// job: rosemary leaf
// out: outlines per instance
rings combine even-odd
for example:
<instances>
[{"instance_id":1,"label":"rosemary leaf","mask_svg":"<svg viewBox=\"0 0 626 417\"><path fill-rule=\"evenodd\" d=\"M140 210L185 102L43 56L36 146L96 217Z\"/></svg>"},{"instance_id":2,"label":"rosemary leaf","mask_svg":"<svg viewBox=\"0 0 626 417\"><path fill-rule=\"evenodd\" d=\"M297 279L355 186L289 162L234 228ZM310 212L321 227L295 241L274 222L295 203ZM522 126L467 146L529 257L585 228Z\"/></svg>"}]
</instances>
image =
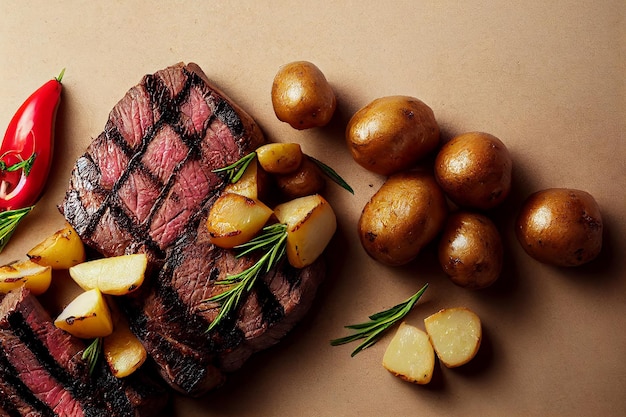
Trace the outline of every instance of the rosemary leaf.
<instances>
[{"instance_id":1,"label":"rosemary leaf","mask_svg":"<svg viewBox=\"0 0 626 417\"><path fill-rule=\"evenodd\" d=\"M31 206L25 208L13 210L8 210L0 213L0 253L8 243L13 233L22 219L35 207Z\"/></svg>"},{"instance_id":2,"label":"rosemary leaf","mask_svg":"<svg viewBox=\"0 0 626 417\"><path fill-rule=\"evenodd\" d=\"M309 156L312 162L313 162L321 169L323 173L336 183L354 195L354 191L350 185L335 171L329 166L313 157Z\"/></svg>"},{"instance_id":3,"label":"rosemary leaf","mask_svg":"<svg viewBox=\"0 0 626 417\"><path fill-rule=\"evenodd\" d=\"M423 294L428 286L427 282L421 289L412 296L403 302L383 311L373 314L368 317L370 320L366 322L343 326L348 329L357 330L353 334L343 337L331 340L330 342L332 346L336 346L349 343L361 339L366 339L350 354L353 357L360 352L376 343L385 331L408 314Z\"/></svg>"},{"instance_id":4,"label":"rosemary leaf","mask_svg":"<svg viewBox=\"0 0 626 417\"><path fill-rule=\"evenodd\" d=\"M94 371L102 352L102 345L103 343L102 338L95 338L84 351L82 355L82 359L87 361L90 376Z\"/></svg>"},{"instance_id":5,"label":"rosemary leaf","mask_svg":"<svg viewBox=\"0 0 626 417\"><path fill-rule=\"evenodd\" d=\"M225 167L213 170L212 172L218 173L221 172L226 172L228 176L229 182L236 183L242 176L249 165L256 156L256 152L252 152L241 158L232 164Z\"/></svg>"}]
</instances>

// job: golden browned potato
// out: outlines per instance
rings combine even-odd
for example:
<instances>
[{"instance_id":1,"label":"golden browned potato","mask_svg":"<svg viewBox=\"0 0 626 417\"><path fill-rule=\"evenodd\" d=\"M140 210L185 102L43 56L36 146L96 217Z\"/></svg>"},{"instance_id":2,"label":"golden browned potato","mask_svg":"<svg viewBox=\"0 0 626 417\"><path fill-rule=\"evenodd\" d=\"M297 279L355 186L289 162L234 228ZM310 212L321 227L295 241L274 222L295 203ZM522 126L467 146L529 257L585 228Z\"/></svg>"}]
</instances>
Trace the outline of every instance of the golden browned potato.
<instances>
[{"instance_id":1,"label":"golden browned potato","mask_svg":"<svg viewBox=\"0 0 626 417\"><path fill-rule=\"evenodd\" d=\"M274 111L278 119L289 124L294 128L300 130L324 126L330 122L336 108L336 97L332 88L321 70L311 62L303 61L295 61L281 67L275 76L272 87L271 96Z\"/></svg>"},{"instance_id":2,"label":"golden browned potato","mask_svg":"<svg viewBox=\"0 0 626 417\"><path fill-rule=\"evenodd\" d=\"M592 260L598 256L601 251L603 234L603 222L599 206L593 196L587 192L581 190L562 188L550 188L531 194L523 204L516 222L516 235L524 250L533 258L544 263L560 266L579 266Z\"/></svg>"},{"instance_id":3,"label":"golden browned potato","mask_svg":"<svg viewBox=\"0 0 626 417\"><path fill-rule=\"evenodd\" d=\"M294 199L275 207L274 212L279 222L287 226L286 252L289 263L296 268L303 268L313 263L323 252L335 233L337 226L336 216L330 204L320 194L316 194Z\"/></svg>"},{"instance_id":4,"label":"golden browned potato","mask_svg":"<svg viewBox=\"0 0 626 417\"><path fill-rule=\"evenodd\" d=\"M211 243L219 247L226 248L232 248L247 242L255 236L264 226L273 213L272 209L267 206L262 202L239 194L231 193L223 193L213 204L210 208L206 223Z\"/></svg>"},{"instance_id":5,"label":"golden browned potato","mask_svg":"<svg viewBox=\"0 0 626 417\"><path fill-rule=\"evenodd\" d=\"M289 200L309 195L320 193L324 190L326 182L325 176L317 164L310 159L307 155L304 155L299 168L295 171L289 174L279 175L275 175L275 182L283 197Z\"/></svg>"},{"instance_id":6,"label":"golden browned potato","mask_svg":"<svg viewBox=\"0 0 626 417\"><path fill-rule=\"evenodd\" d=\"M431 174L425 171L411 170L390 176L364 207L358 223L358 232L363 247L371 257L387 265L401 265L409 262L416 257L421 250L438 235L444 224L448 211L448 207L443 193Z\"/></svg>"},{"instance_id":7,"label":"golden browned potato","mask_svg":"<svg viewBox=\"0 0 626 417\"><path fill-rule=\"evenodd\" d=\"M28 251L27 255L32 261L44 266L49 266L53 269L57 270L62 269L68 269L73 266L85 261L86 257L85 249L82 241L72 226L66 223L65 227L52 234Z\"/></svg>"},{"instance_id":8,"label":"golden browned potato","mask_svg":"<svg viewBox=\"0 0 626 417\"><path fill-rule=\"evenodd\" d=\"M389 175L410 168L418 161L435 149L439 145L440 130L432 109L424 103L416 98L407 96L389 96L376 99L355 113L350 120L346 129L346 141L349 149L355 161L360 165L370 171L383 175Z\"/></svg>"},{"instance_id":9,"label":"golden browned potato","mask_svg":"<svg viewBox=\"0 0 626 417\"><path fill-rule=\"evenodd\" d=\"M481 209L491 209L499 204L508 196L511 186L512 160L509 151L503 142L491 134L480 132L471 132L457 136L442 146L435 160L435 177L447 196L456 204L462 207Z\"/></svg>"},{"instance_id":10,"label":"golden browned potato","mask_svg":"<svg viewBox=\"0 0 626 417\"><path fill-rule=\"evenodd\" d=\"M499 277L502 269L503 259L503 247L500 234L494 223L487 217L481 214L460 211L451 214L446 221L439 243L438 252L439 261L444 271L454 283L462 287L472 289L481 289L493 284Z\"/></svg>"}]
</instances>

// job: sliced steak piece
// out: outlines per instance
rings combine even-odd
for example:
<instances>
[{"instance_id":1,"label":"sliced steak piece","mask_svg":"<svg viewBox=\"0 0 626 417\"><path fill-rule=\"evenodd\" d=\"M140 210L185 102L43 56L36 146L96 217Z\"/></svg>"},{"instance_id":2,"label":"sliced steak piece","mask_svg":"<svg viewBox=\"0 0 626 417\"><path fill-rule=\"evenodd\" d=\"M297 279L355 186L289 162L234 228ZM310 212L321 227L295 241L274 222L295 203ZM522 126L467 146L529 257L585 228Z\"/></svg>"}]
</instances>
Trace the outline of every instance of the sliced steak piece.
<instances>
[{"instance_id":1,"label":"sliced steak piece","mask_svg":"<svg viewBox=\"0 0 626 417\"><path fill-rule=\"evenodd\" d=\"M261 278L236 312L210 333L205 332L219 310L203 301L226 288L214 282L243 270L255 262L255 257L236 258L233 253L210 244L205 224L208 210L226 185L225 178L213 171L238 160L266 142L255 121L213 85L196 64L178 64L145 77L122 98L113 109L103 131L76 162L65 198L59 209L87 244L105 256L144 252L150 255L151 275L140 290L121 302L133 330L143 342L163 377L173 387L184 394L197 396L222 383L226 373L237 370L252 353L270 346L280 340L308 310L325 271L322 262L301 270L292 268L285 262Z\"/></svg>"},{"instance_id":2,"label":"sliced steak piece","mask_svg":"<svg viewBox=\"0 0 626 417\"><path fill-rule=\"evenodd\" d=\"M25 289L12 291L0 302L0 406L8 415L67 416L142 416L152 415L166 404L167 396L163 387L143 377L140 372L129 379L116 379L102 360L93 375L89 374L87 363L81 358L85 347L84 342L55 327L50 317L36 298Z\"/></svg>"}]
</instances>

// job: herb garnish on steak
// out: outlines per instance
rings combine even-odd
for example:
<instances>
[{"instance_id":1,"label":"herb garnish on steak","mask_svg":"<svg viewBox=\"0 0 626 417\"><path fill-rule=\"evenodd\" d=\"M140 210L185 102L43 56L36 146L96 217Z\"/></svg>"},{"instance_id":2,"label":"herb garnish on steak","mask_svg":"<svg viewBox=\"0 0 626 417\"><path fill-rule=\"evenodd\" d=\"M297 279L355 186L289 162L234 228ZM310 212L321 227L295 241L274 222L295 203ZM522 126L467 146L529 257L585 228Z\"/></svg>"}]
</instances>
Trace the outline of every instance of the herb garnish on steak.
<instances>
[{"instance_id":1,"label":"herb garnish on steak","mask_svg":"<svg viewBox=\"0 0 626 417\"><path fill-rule=\"evenodd\" d=\"M196 64L179 64L146 76L113 107L103 131L77 161L70 180L70 185L60 210L85 242L105 256L142 252L149 254L153 273L140 291L122 301L122 309L128 314L132 329L142 341L166 381L174 388L187 395L199 395L223 383L224 374L238 369L251 354L277 343L308 310L324 272L321 260L304 269L295 269L285 261L260 278L239 308L207 334L206 329L219 313L219 307L208 306L205 300L228 288L214 283L247 268L256 261L257 254L237 258L232 251L218 248L210 243L206 225L207 212L226 184L228 176L213 171L235 162L266 142L255 121L213 85Z\"/></svg>"}]
</instances>

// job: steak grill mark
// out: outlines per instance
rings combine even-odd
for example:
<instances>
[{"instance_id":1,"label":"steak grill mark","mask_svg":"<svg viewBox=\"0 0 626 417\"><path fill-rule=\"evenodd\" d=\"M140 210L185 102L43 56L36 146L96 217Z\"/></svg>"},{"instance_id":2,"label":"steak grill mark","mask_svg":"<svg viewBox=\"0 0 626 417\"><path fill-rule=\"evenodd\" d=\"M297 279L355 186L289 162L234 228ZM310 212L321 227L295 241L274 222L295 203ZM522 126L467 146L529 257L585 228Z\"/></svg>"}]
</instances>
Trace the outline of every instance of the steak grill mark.
<instances>
[{"instance_id":1,"label":"steak grill mark","mask_svg":"<svg viewBox=\"0 0 626 417\"><path fill-rule=\"evenodd\" d=\"M189 100L193 88L202 86L203 82L197 74L184 70L187 77L183 89L172 98L168 89L162 80L153 75L146 75L144 84L151 101L151 106L159 117L152 126L147 127L138 147L133 148L114 124L110 120L105 128L103 141L116 145L128 159L128 164L110 190L103 190L97 179L102 173L94 174L100 170L90 154L83 156L88 159L81 162L81 166L88 168L86 177L97 192L106 192L103 202L93 214L86 216L82 212L80 218L86 217L88 221L73 221L81 226L79 233L84 239L90 239L107 211L109 211L119 225L130 233L136 241L140 241L157 254L158 259L163 257L163 245L156 241L151 233L150 226L175 184L180 170L193 160L199 160L202 155L201 144L213 122L218 119L222 122L236 135L242 135L243 126L233 109L224 99L218 101L214 111L205 121L202 132L194 132L184 128L185 123L181 119L183 114L180 110L182 105ZM143 157L156 135L166 128L170 128L182 141L188 149L186 156L175 168L165 183L160 183L161 179L157 178L144 164ZM137 174L147 175L149 181L155 183L160 190L148 217L143 223L137 223L119 198L120 189L128 182L132 175ZM69 200L73 201L72 208L79 208L83 206L79 193L75 191ZM208 194L198 205L199 207L214 194L215 190ZM66 210L67 216L72 216L72 210ZM78 212L74 216L79 217ZM208 91L208 95L213 93Z\"/></svg>"},{"instance_id":2,"label":"steak grill mark","mask_svg":"<svg viewBox=\"0 0 626 417\"><path fill-rule=\"evenodd\" d=\"M324 275L322 262L299 271L285 262L259 280L251 292L243 298L240 308L208 335L206 329L219 310L219 306L202 302L226 288L214 282L242 271L256 260L252 255L237 259L233 252L211 245L205 224L208 210L225 186L225 174L215 174L213 170L229 165L266 142L255 121L207 80L201 69L195 64L178 64L145 77L114 106L103 131L76 162L65 199L59 208L86 244L106 256L145 252L149 255L151 269L143 286L131 296L118 299L129 320L133 332L140 338L164 379L174 388L185 394L198 395L220 384L224 378L223 373L237 370L251 354L274 344L300 319L311 304L318 285Z\"/></svg>"},{"instance_id":3,"label":"steak grill mark","mask_svg":"<svg viewBox=\"0 0 626 417\"><path fill-rule=\"evenodd\" d=\"M163 404L163 388L145 378L141 371L123 380L113 377L104 360L100 360L93 375L89 375L87 364L81 357L85 347L82 341L55 327L47 313L35 298L26 290L15 290L7 295L0 306L0 407L9 415L54 415L65 415L95 417L104 415L128 417L134 417Z\"/></svg>"}]
</instances>

